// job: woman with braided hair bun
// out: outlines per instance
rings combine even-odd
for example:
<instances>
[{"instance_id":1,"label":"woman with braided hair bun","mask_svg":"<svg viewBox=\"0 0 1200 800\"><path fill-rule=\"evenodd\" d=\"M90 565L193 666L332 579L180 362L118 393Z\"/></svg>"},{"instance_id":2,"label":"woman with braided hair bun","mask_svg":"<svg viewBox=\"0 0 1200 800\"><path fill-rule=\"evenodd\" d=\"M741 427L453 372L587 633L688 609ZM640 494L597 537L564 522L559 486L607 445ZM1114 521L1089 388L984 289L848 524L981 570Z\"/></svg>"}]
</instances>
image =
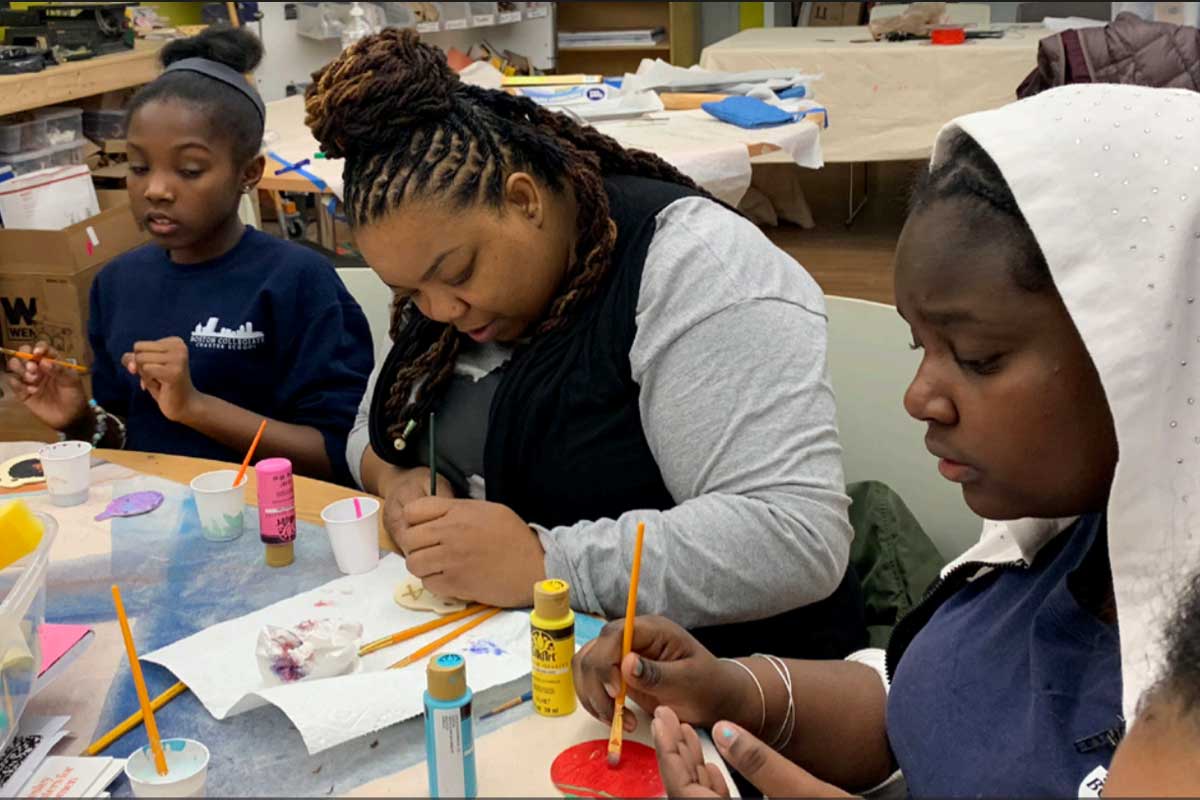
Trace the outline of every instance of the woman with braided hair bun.
<instances>
[{"instance_id":1,"label":"woman with braided hair bun","mask_svg":"<svg viewBox=\"0 0 1200 800\"><path fill-rule=\"evenodd\" d=\"M362 254L395 295L390 348L377 366L348 446L347 458L362 486L385 497L385 524L413 572L432 592L507 607L530 605L535 581L550 576L570 581L575 607L614 618L623 612L636 524L648 525L640 598L643 609L665 614L730 655L767 645L814 657L839 657L865 642L859 587L847 564L851 534L825 356L826 322L822 295L808 274L752 226L661 159L632 149L520 97L464 85L448 67L443 54L408 31L387 30L358 42L317 73L306 95L307 121L327 156L344 158L344 202ZM438 488L430 498L429 413L436 411Z\"/></svg>"}]
</instances>

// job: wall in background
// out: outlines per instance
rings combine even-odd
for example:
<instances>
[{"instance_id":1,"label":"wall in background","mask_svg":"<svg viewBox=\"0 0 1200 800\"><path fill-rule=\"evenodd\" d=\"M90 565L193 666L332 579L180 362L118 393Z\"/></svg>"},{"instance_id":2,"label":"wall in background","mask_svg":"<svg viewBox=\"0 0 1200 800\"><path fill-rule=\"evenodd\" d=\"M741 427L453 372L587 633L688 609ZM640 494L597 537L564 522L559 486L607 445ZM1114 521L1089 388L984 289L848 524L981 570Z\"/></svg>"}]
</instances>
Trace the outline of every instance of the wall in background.
<instances>
[{"instance_id":1,"label":"wall in background","mask_svg":"<svg viewBox=\"0 0 1200 800\"><path fill-rule=\"evenodd\" d=\"M340 52L340 42L335 39L318 41L296 33L296 22L285 18L284 2L268 2L259 4L264 17L256 26L264 44L265 57L256 74L259 91L267 102L285 97L287 85L292 82L307 82L312 73L331 60ZM529 57L536 67L549 70L553 67L553 15L547 17L492 28L424 34L422 38L443 48L456 47L465 52L474 44L485 38L498 48L511 50Z\"/></svg>"}]
</instances>

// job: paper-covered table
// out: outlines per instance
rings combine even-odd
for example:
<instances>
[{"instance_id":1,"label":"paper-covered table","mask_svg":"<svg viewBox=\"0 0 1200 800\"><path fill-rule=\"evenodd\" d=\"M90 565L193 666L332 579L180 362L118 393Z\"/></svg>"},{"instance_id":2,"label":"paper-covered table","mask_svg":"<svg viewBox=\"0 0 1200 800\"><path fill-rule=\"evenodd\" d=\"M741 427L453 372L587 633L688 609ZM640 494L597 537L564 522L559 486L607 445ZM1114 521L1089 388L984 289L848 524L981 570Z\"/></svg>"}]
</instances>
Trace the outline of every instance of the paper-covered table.
<instances>
[{"instance_id":1,"label":"paper-covered table","mask_svg":"<svg viewBox=\"0 0 1200 800\"><path fill-rule=\"evenodd\" d=\"M596 127L626 146L648 150L659 155L725 202L735 206L750 185L752 156L771 151L804 167L822 166L822 132L814 123L805 121L766 130L748 131L717 121L702 111L666 111L653 114L649 119L598 123ZM313 158L318 146L304 122L304 98L297 96L267 103L266 144L268 150L290 163L310 159L303 169L320 179L332 194L342 197L342 160ZM288 172L288 184L303 188L309 184L295 173ZM273 160L268 166L271 173L281 166Z\"/></svg>"},{"instance_id":2,"label":"paper-covered table","mask_svg":"<svg viewBox=\"0 0 1200 800\"><path fill-rule=\"evenodd\" d=\"M964 114L1000 106L1015 100L1016 87L1035 66L1038 40L1051 32L1040 25L1004 25L1005 36L1000 39L971 40L958 46L933 46L927 41L873 42L867 27L751 28L704 48L699 65L705 69L734 72L764 69L794 68L824 76L813 84L816 99L830 110L832 126L821 136L825 162L854 162L927 158L938 130L949 120Z\"/></svg>"},{"instance_id":3,"label":"paper-covered table","mask_svg":"<svg viewBox=\"0 0 1200 800\"><path fill-rule=\"evenodd\" d=\"M96 631L94 642L59 679L31 702L27 714L70 714L74 739L59 745L59 754L79 754L89 743L138 708L114 615L108 587L120 583L152 695L165 691L178 677L153 661L167 663L200 694L186 692L155 714L164 735L189 737L204 742L212 752L207 791L213 796L340 794L423 763L424 745L419 695L424 685L422 666L380 674L377 667L397 660L448 628L368 657L360 672L320 685L265 688L254 677L252 632L262 621L291 622L298 616L350 617L364 623L366 638L408 626L407 611L392 607L388 587L404 573L402 559L390 555L367 577L352 580L339 575L323 528L300 521L294 565L280 570L265 567L253 509L247 511L245 536L230 543L213 543L202 539L193 497L184 485L110 464L94 465L90 502L68 510L53 507L44 493L11 493L55 517L60 528L52 550L47 591L47 619L52 622L86 624ZM468 654L469 678L481 713L528 690L528 620L522 612L504 612L458 640L452 648ZM93 518L114 496L151 489L165 494L163 506L146 516L97 523ZM529 703L478 723L480 737L531 714ZM147 741L141 726L116 742L105 754L124 758ZM596 635L600 622L583 616L577 626L577 641ZM3 443L0 455L6 458L37 449L37 444ZM527 753L517 755L524 771L549 769ZM122 782L115 793L129 794Z\"/></svg>"}]
</instances>

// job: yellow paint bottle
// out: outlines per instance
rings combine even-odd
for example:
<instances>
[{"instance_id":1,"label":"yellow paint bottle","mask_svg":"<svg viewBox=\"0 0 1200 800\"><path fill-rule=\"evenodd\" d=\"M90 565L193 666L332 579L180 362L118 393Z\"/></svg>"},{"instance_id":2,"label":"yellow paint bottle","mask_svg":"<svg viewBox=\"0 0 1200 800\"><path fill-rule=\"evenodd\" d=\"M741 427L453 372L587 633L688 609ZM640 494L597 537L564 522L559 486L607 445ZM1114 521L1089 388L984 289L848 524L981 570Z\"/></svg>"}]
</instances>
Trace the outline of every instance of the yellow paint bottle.
<instances>
[{"instance_id":1,"label":"yellow paint bottle","mask_svg":"<svg viewBox=\"0 0 1200 800\"><path fill-rule=\"evenodd\" d=\"M569 583L559 579L548 579L535 584L534 610L531 616L532 668L532 700L535 711L544 716L565 716L574 712L577 702L573 684L572 661L575 650L574 613L570 606Z\"/></svg>"}]
</instances>

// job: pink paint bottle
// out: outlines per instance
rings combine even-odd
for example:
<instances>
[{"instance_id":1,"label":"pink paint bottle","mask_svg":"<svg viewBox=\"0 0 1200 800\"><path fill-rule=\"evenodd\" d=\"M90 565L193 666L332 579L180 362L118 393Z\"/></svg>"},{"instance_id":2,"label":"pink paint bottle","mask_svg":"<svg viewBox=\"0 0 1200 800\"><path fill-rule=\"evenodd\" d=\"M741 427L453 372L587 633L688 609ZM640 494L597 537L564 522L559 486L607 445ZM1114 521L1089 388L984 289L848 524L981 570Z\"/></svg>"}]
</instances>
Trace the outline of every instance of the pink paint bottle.
<instances>
[{"instance_id":1,"label":"pink paint bottle","mask_svg":"<svg viewBox=\"0 0 1200 800\"><path fill-rule=\"evenodd\" d=\"M271 458L260 461L256 466L258 506L261 538L265 546L265 561L268 566L279 567L290 565L294 560L294 542L297 534L292 463L286 458Z\"/></svg>"}]
</instances>

